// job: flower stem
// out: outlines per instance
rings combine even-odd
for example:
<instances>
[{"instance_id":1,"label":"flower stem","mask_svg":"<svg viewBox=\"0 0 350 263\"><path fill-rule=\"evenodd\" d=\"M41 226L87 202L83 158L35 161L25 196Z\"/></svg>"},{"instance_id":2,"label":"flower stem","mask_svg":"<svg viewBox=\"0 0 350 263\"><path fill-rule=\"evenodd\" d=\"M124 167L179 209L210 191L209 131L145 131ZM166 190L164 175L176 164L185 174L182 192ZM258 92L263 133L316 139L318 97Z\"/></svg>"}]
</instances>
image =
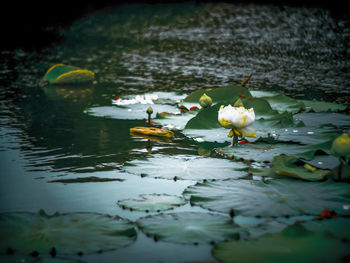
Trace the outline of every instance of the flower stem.
<instances>
[{"instance_id":1,"label":"flower stem","mask_svg":"<svg viewBox=\"0 0 350 263\"><path fill-rule=\"evenodd\" d=\"M150 128L151 124L151 114L148 114L148 125Z\"/></svg>"},{"instance_id":2,"label":"flower stem","mask_svg":"<svg viewBox=\"0 0 350 263\"><path fill-rule=\"evenodd\" d=\"M234 146L238 145L238 136L235 132L233 135L233 141L232 146Z\"/></svg>"},{"instance_id":3,"label":"flower stem","mask_svg":"<svg viewBox=\"0 0 350 263\"><path fill-rule=\"evenodd\" d=\"M339 158L340 162L338 173L338 178L337 178L340 182L342 180L342 176L343 164L343 158L341 157Z\"/></svg>"}]
</instances>

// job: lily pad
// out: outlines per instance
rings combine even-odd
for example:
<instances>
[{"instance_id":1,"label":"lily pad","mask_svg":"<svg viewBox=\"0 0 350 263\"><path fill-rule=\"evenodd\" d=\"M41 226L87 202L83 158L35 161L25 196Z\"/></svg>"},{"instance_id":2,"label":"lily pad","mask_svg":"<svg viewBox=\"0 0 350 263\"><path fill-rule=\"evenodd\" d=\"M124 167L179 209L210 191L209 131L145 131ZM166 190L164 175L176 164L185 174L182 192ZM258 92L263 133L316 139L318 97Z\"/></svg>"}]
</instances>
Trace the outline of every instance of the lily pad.
<instances>
[{"instance_id":1,"label":"lily pad","mask_svg":"<svg viewBox=\"0 0 350 263\"><path fill-rule=\"evenodd\" d=\"M281 113L281 114L271 108L269 104L266 100L262 99L251 99L253 100L245 99L241 99L246 109L254 108L255 115L257 120L262 120L259 122L269 122L264 126L275 127L284 127L289 126L293 124L293 118L291 114L287 112ZM223 105L234 105L235 101L233 100L225 100L212 106L212 107L202 109L199 113L186 124L185 129L206 129L222 127L218 121L218 112L222 104Z\"/></svg>"},{"instance_id":2,"label":"lily pad","mask_svg":"<svg viewBox=\"0 0 350 263\"><path fill-rule=\"evenodd\" d=\"M136 238L137 233L134 224L129 221L116 216L112 216L90 213L55 214L51 217L41 210L38 214L26 213L8 213L0 214L0 251L4 252L9 248L24 254L28 254L36 251L39 253L49 253L54 247L59 254L95 253L94 252L117 249L131 244Z\"/></svg>"},{"instance_id":3,"label":"lily pad","mask_svg":"<svg viewBox=\"0 0 350 263\"><path fill-rule=\"evenodd\" d=\"M247 165L239 162L234 162L224 159L208 158L208 157L184 155L170 156L156 155L147 159L139 160L134 160L125 164L124 168L128 173L137 174L143 176L148 176L156 178L193 180L216 179L225 179L232 178L236 179L245 175L247 170Z\"/></svg>"},{"instance_id":4,"label":"lily pad","mask_svg":"<svg viewBox=\"0 0 350 263\"><path fill-rule=\"evenodd\" d=\"M348 243L336 239L330 238L324 233L313 233L300 224L287 227L281 233L267 234L259 238L245 241L236 241L224 242L217 244L213 250L213 255L222 262L297 262L341 262L341 259L349 253L348 247Z\"/></svg>"},{"instance_id":5,"label":"lily pad","mask_svg":"<svg viewBox=\"0 0 350 263\"><path fill-rule=\"evenodd\" d=\"M230 180L200 183L189 187L184 191L185 198L190 200L191 204L200 206L207 209L227 213L240 214L246 216L294 216L306 214L313 215L319 215L325 208L336 211L337 214L346 215L350 215L350 210L346 209L350 202L350 197L345 195L349 189L349 185L345 183L333 183L328 181L322 182L305 182L296 180L280 179L278 180L271 180L267 183L262 181L244 180Z\"/></svg>"},{"instance_id":6,"label":"lily pad","mask_svg":"<svg viewBox=\"0 0 350 263\"><path fill-rule=\"evenodd\" d=\"M285 177L285 176L308 181L320 181L324 180L329 172L329 170L318 169L302 161L294 156L281 155L279 156L275 156L273 160L271 168L257 169L256 168L252 175L260 175L278 178Z\"/></svg>"},{"instance_id":7,"label":"lily pad","mask_svg":"<svg viewBox=\"0 0 350 263\"><path fill-rule=\"evenodd\" d=\"M46 72L46 73L43 78L43 81L47 81L51 84L59 85L62 84L82 84L91 83L94 79L94 72L85 69L81 69L77 67L68 65L61 64L57 64L53 66Z\"/></svg>"},{"instance_id":8,"label":"lily pad","mask_svg":"<svg viewBox=\"0 0 350 263\"><path fill-rule=\"evenodd\" d=\"M153 127L132 127L134 128L130 128L130 133L133 134L141 134L149 136L153 136L160 137L170 138L174 137L174 133L171 131L163 129L161 129Z\"/></svg>"},{"instance_id":9,"label":"lily pad","mask_svg":"<svg viewBox=\"0 0 350 263\"><path fill-rule=\"evenodd\" d=\"M194 212L182 212L180 213L170 213L151 216L139 219L137 223L141 230L146 233L146 235L151 236L156 240L160 240L174 243L199 244L212 243L225 240L236 240L246 235L246 231L237 225L233 223L231 218L215 214Z\"/></svg>"},{"instance_id":10,"label":"lily pad","mask_svg":"<svg viewBox=\"0 0 350 263\"><path fill-rule=\"evenodd\" d=\"M189 102L198 103L199 100L204 93L212 99L213 103L230 100L235 100L241 96L239 95L243 95L245 97L251 97L251 94L248 89L240 86L230 86L226 87L222 87L210 89L204 89L195 91L188 95L184 100L184 102Z\"/></svg>"},{"instance_id":11,"label":"lily pad","mask_svg":"<svg viewBox=\"0 0 350 263\"><path fill-rule=\"evenodd\" d=\"M133 210L152 212L168 210L173 209L176 207L186 204L186 201L181 197L171 195L163 194L164 195L156 194L147 194L139 196L143 199L133 199L119 200L118 203L119 206L125 209L125 208Z\"/></svg>"},{"instance_id":12,"label":"lily pad","mask_svg":"<svg viewBox=\"0 0 350 263\"><path fill-rule=\"evenodd\" d=\"M57 258L53 258L50 256L43 257L37 256L39 257L33 257L32 255L22 256L24 255L19 255L17 254L13 255L9 254L11 255L0 255L0 262L13 263L19 263L17 262L26 263L82 263L84 262L76 259Z\"/></svg>"},{"instance_id":13,"label":"lily pad","mask_svg":"<svg viewBox=\"0 0 350 263\"><path fill-rule=\"evenodd\" d=\"M305 227L305 228L313 232L322 230L328 233L334 237L343 240L345 239L349 241L350 239L350 218L340 217L336 218L319 220L314 220L306 222L302 222Z\"/></svg>"},{"instance_id":14,"label":"lily pad","mask_svg":"<svg viewBox=\"0 0 350 263\"><path fill-rule=\"evenodd\" d=\"M154 113L161 112L168 112L180 114L180 111L174 106L163 104L132 104L125 106L107 106L93 107L89 108L84 112L91 116L108 118L117 119L121 119L138 120L147 119L146 109L150 106L153 108Z\"/></svg>"},{"instance_id":15,"label":"lily pad","mask_svg":"<svg viewBox=\"0 0 350 263\"><path fill-rule=\"evenodd\" d=\"M66 184L73 183L79 183L102 182L106 182L117 181L121 182L125 180L124 179L116 178L103 178L92 176L88 177L83 177L64 179L57 179L49 181L47 182L50 183L62 183Z\"/></svg>"},{"instance_id":16,"label":"lily pad","mask_svg":"<svg viewBox=\"0 0 350 263\"><path fill-rule=\"evenodd\" d=\"M261 97L259 98L264 99L268 102L272 109L276 110L280 113L286 112L295 113L299 112L305 109L305 104L301 101L292 98L282 94L278 94L271 96Z\"/></svg>"},{"instance_id":17,"label":"lily pad","mask_svg":"<svg viewBox=\"0 0 350 263\"><path fill-rule=\"evenodd\" d=\"M313 100L302 100L302 101L305 105L305 109L306 111L323 112L338 112L346 110L346 106L342 104L338 104L334 102L329 102Z\"/></svg>"}]
</instances>

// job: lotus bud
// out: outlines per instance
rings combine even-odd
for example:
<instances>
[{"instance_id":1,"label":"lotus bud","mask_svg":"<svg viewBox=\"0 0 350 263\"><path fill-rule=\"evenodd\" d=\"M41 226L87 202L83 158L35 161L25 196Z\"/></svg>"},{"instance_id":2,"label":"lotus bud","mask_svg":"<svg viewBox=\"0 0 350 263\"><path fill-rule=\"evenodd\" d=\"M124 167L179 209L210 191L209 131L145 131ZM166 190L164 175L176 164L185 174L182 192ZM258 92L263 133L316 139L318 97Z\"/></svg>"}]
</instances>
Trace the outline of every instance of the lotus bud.
<instances>
[{"instance_id":1,"label":"lotus bud","mask_svg":"<svg viewBox=\"0 0 350 263\"><path fill-rule=\"evenodd\" d=\"M151 106L149 106L146 111L146 112L148 115L148 120L147 121L149 127L151 124L151 115L153 112L153 110Z\"/></svg>"},{"instance_id":2,"label":"lotus bud","mask_svg":"<svg viewBox=\"0 0 350 263\"><path fill-rule=\"evenodd\" d=\"M236 107L244 107L244 105L241 99L239 97L236 102L235 102L233 106Z\"/></svg>"},{"instance_id":3,"label":"lotus bud","mask_svg":"<svg viewBox=\"0 0 350 263\"><path fill-rule=\"evenodd\" d=\"M345 157L350 157L350 138L348 133L343 133L342 135L336 138L333 142L331 149L331 153L336 156Z\"/></svg>"},{"instance_id":4,"label":"lotus bud","mask_svg":"<svg viewBox=\"0 0 350 263\"><path fill-rule=\"evenodd\" d=\"M199 100L199 103L201 107L206 108L211 106L212 104L212 99L204 93Z\"/></svg>"},{"instance_id":5,"label":"lotus bud","mask_svg":"<svg viewBox=\"0 0 350 263\"><path fill-rule=\"evenodd\" d=\"M147 111L147 114L151 115L153 112L152 106L151 108L150 106L148 107L146 113Z\"/></svg>"}]
</instances>

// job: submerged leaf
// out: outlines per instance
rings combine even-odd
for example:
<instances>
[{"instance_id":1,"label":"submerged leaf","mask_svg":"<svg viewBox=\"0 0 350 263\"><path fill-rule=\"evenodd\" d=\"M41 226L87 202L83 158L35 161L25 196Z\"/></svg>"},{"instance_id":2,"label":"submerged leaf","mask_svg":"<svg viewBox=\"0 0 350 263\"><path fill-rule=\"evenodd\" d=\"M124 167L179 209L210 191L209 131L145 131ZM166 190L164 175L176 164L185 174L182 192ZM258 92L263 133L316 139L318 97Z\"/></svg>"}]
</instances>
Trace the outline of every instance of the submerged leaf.
<instances>
[{"instance_id":1,"label":"submerged leaf","mask_svg":"<svg viewBox=\"0 0 350 263\"><path fill-rule=\"evenodd\" d=\"M238 239L242 236L246 236L246 231L242 228L232 222L232 220L228 217L209 213L189 212L183 212L179 213L171 213L163 214L142 218L137 221L137 224L146 235L153 236L155 240L160 240L169 242L191 244L213 243L218 241Z\"/></svg>"},{"instance_id":2,"label":"submerged leaf","mask_svg":"<svg viewBox=\"0 0 350 263\"><path fill-rule=\"evenodd\" d=\"M341 215L350 215L350 210L344 205L350 205L350 198L345 196L348 189L349 185L345 183L319 182L306 182L294 180L281 179L279 180L272 180L267 183L262 181L240 180L232 180L198 183L196 185L188 187L184 192L185 198L190 200L191 204L197 205L212 210L227 213L233 210L235 214L240 214L246 216L291 216L307 214L314 215L319 215L326 207Z\"/></svg>"},{"instance_id":3,"label":"submerged leaf","mask_svg":"<svg viewBox=\"0 0 350 263\"><path fill-rule=\"evenodd\" d=\"M23 213L8 213L0 214L0 251L4 252L10 247L19 252L24 254L28 254L36 251L39 253L49 253L54 246L58 254L66 254L89 253L120 248L130 244L135 240L137 234L133 223L117 216L113 217L106 215L88 213L56 214L52 216L47 215L42 210L39 214Z\"/></svg>"}]
</instances>

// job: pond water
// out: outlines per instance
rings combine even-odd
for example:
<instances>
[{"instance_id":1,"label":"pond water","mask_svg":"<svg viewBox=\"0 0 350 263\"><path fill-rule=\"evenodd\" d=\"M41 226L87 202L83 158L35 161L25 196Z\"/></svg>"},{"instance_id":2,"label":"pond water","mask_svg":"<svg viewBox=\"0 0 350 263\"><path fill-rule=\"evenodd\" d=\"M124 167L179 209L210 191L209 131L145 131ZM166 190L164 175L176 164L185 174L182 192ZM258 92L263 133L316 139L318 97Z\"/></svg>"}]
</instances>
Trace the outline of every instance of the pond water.
<instances>
[{"instance_id":1,"label":"pond water","mask_svg":"<svg viewBox=\"0 0 350 263\"><path fill-rule=\"evenodd\" d=\"M143 194L164 194L182 196L183 190L206 178L172 180L166 176L142 177L126 168L125 164L131 164L140 158L164 160L158 164L166 172L165 166L171 168L170 174L191 158L207 158L208 152L199 147L196 141L176 129L173 142L151 141L144 138L130 136L129 128L136 126L145 126L146 113L130 119L111 117L112 99L117 96L125 98L141 94L159 92L159 97L171 101L162 105L174 110L174 101L180 100L194 90L238 84L252 73L248 88L254 90L276 91L297 99L317 100L350 104L350 80L349 75L350 57L350 32L349 21L333 18L326 10L315 8L298 8L268 5L197 4L185 3L164 5L128 5L99 12L77 21L68 29L62 31L65 40L55 46L34 52L20 50L2 51L0 70L0 122L0 212L37 212L43 208L47 213L92 212L119 216L134 221L153 213L124 210L116 203L120 200L138 197ZM69 257L88 262L115 262L116 257L122 262L217 262L211 253L212 244L185 245L168 242L156 242L138 230L137 241L128 247L104 253ZM46 71L58 62L92 70L96 77L93 85L79 89L44 87L39 83ZM208 210L187 203L169 212L207 212ZM74 179L83 177L90 178L90 182L66 183L62 179ZM93 177L107 182L91 182ZM221 164L222 159L217 159L223 170L226 164ZM213 173L208 167L208 173Z\"/></svg>"}]
</instances>

